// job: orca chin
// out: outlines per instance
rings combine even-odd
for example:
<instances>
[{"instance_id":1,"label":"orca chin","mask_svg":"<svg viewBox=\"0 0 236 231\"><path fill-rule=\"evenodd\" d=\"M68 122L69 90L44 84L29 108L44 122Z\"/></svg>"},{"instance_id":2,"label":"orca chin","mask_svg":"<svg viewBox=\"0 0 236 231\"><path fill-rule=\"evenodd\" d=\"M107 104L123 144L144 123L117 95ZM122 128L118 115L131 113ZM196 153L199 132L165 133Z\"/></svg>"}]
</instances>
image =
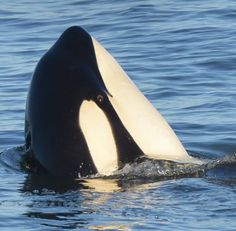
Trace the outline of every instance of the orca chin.
<instances>
[{"instance_id":1,"label":"orca chin","mask_svg":"<svg viewBox=\"0 0 236 231\"><path fill-rule=\"evenodd\" d=\"M174 132L165 120L138 89L112 56L96 39L91 37L85 30L78 26L74 26L67 29L39 61L33 75L27 98L25 120L25 134L26 152L50 174L62 177L73 177L84 176L95 174L110 175L116 170L142 156L149 158L162 159L186 163L199 162L188 154Z\"/></svg>"}]
</instances>

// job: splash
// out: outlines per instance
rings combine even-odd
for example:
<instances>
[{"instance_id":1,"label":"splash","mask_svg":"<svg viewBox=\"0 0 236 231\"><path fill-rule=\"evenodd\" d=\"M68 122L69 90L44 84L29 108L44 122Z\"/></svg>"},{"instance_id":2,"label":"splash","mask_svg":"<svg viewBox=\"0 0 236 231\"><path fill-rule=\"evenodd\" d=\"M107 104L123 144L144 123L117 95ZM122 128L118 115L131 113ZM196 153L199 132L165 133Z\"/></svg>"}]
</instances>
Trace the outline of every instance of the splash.
<instances>
[{"instance_id":1,"label":"splash","mask_svg":"<svg viewBox=\"0 0 236 231\"><path fill-rule=\"evenodd\" d=\"M151 159L142 157L138 159L132 163L124 165L122 169L115 171L112 175L108 176L98 175L94 175L83 178L77 177L80 179L93 179L97 178L108 179L143 179L151 179L160 180L180 178L187 177L199 177L232 178L236 179L236 153L232 154L226 155L220 158L213 160L203 160L202 164L186 163L179 163L172 161ZM24 147L17 147L15 148L8 149L0 153L0 161L1 171L10 172L28 172L28 166L21 161L24 155Z\"/></svg>"},{"instance_id":2,"label":"splash","mask_svg":"<svg viewBox=\"0 0 236 231\"><path fill-rule=\"evenodd\" d=\"M222 178L222 176L236 179L236 153L234 154L226 155L221 158L213 160L202 160L202 164L186 163L179 163L171 161L163 160L158 160L143 158L138 159L138 160L131 164L127 164L121 169L113 173L112 177L120 177L128 179L138 179L138 178L142 179L146 178L147 179L153 179L160 180L181 178L186 177L213 177L218 178L216 177Z\"/></svg>"}]
</instances>

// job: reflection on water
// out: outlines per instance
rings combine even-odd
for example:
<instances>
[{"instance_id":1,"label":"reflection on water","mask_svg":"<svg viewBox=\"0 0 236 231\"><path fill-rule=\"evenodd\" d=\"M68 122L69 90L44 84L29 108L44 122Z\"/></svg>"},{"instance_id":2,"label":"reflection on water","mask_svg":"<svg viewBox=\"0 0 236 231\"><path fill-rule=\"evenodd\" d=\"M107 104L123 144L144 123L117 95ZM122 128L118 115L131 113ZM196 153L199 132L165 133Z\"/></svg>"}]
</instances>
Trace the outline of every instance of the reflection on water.
<instances>
[{"instance_id":1,"label":"reflection on water","mask_svg":"<svg viewBox=\"0 0 236 231\"><path fill-rule=\"evenodd\" d=\"M143 190L151 188L153 182L157 185L161 185L162 181L156 181L160 180L159 177L155 178L151 178L143 176L143 178L136 177L132 176L132 178L121 176L112 176L109 178L105 177L103 178L101 177L77 179L74 180L70 179L62 179L50 176L46 174L30 174L26 176L25 181L21 190L21 192L26 192L39 195L42 195L50 193L57 193L61 194L69 192L73 192L77 191L85 193L90 192L100 193L103 195L109 195L109 193L122 192L132 190L132 188L139 188L139 190L143 189ZM165 180L165 178L161 179Z\"/></svg>"},{"instance_id":2,"label":"reflection on water","mask_svg":"<svg viewBox=\"0 0 236 231\"><path fill-rule=\"evenodd\" d=\"M211 196L215 195L217 205L221 204L222 194L216 195L218 187L223 185L219 182L220 175L226 176L227 172L230 172L230 177L234 176L228 185L224 180L232 199L234 194L230 192L232 188L236 186L235 181L236 171L234 159L236 155L227 156L223 159L215 162L215 168L211 166L208 172L209 175L201 180L198 178L183 178L179 180L177 185L174 178L164 179L160 181L160 178L138 177L128 178L123 176L111 178L101 178L79 179L72 181L59 179L42 174L28 174L21 189L21 196L27 200L26 209L22 214L27 219L36 219L38 224L43 227L66 229L110 230L132 230L136 227L138 230L144 228L146 219L151 219L157 221L149 225L151 228L155 228L157 224L163 226L179 219L188 213L182 215L180 211L187 208L184 201L188 198L191 202L192 216L195 217L199 210L199 201L204 200L204 193L210 192ZM162 209L165 208L171 208L179 212L175 214ZM227 208L229 202L225 200L223 208ZM210 209L207 213L211 214L216 210ZM102 215L103 219L97 219L98 214ZM135 218L136 221L129 225L131 220ZM231 209L227 213L233 209Z\"/></svg>"},{"instance_id":3,"label":"reflection on water","mask_svg":"<svg viewBox=\"0 0 236 231\"><path fill-rule=\"evenodd\" d=\"M43 227L66 229L80 229L85 228L91 230L133 230L128 222L130 214L136 213L140 215L140 203L136 204L135 201L145 200L147 204L150 203L151 197L142 198L146 191L154 189L157 193L159 187L161 188L162 182L159 182L135 179L131 180L122 178L106 179L101 178L89 179L84 179L72 181L58 179L44 174L28 174L20 191L23 198L27 200L26 210L22 215L28 219L36 219L38 224ZM103 220L96 218L98 214L103 214L103 219L106 220L105 225ZM143 223L137 222L137 227ZM162 195L156 196L155 201ZM114 214L114 211L118 211L118 214Z\"/></svg>"},{"instance_id":4,"label":"reflection on water","mask_svg":"<svg viewBox=\"0 0 236 231\"><path fill-rule=\"evenodd\" d=\"M97 226L91 226L87 227L88 229L97 230L111 230L126 231L131 231L132 229L124 225L119 225L115 226L117 225L103 226L99 226L99 225Z\"/></svg>"},{"instance_id":5,"label":"reflection on water","mask_svg":"<svg viewBox=\"0 0 236 231\"><path fill-rule=\"evenodd\" d=\"M121 186L120 188L119 183L117 179L88 179L83 182L83 185L88 187L88 188L93 190L97 192L106 193L112 192L121 191Z\"/></svg>"},{"instance_id":6,"label":"reflection on water","mask_svg":"<svg viewBox=\"0 0 236 231\"><path fill-rule=\"evenodd\" d=\"M217 209L218 217L214 220L215 222L221 215L224 209L228 215L231 210L231 217L234 213L234 204L230 203L235 199L236 185L232 180L228 183L218 181L220 171L219 167L217 171L209 178L181 178L177 181L171 178L163 180L151 178L142 178L138 177L128 178L122 176L111 179L96 178L94 179L82 179L74 181L66 181L54 178L47 175L31 174L26 175L19 171L18 186L14 182L15 176L10 180L14 170L11 170L6 179L2 179L0 186L5 181L9 182L5 197L3 197L4 192L1 188L1 199L0 207L9 214L12 207L17 209L12 212L13 218L6 218L10 223L14 217L14 221L21 227L44 230L51 229L59 230L63 229L96 230L142 230L161 228L169 225L173 231L175 222L185 219L189 219L194 223L194 217L199 216L203 226L207 225L207 221L212 217ZM204 211L200 207L203 202L208 204ZM231 174L236 174L235 170L235 166L231 166ZM210 198L214 197L214 204L210 205L207 201L212 199ZM11 194L9 190L10 185L14 185ZM21 219L15 220L15 213ZM216 208L222 206L222 211ZM227 190L227 199L224 195ZM227 167L223 164L222 169ZM219 191L219 188L225 189ZM5 208L9 207L9 211Z\"/></svg>"}]
</instances>

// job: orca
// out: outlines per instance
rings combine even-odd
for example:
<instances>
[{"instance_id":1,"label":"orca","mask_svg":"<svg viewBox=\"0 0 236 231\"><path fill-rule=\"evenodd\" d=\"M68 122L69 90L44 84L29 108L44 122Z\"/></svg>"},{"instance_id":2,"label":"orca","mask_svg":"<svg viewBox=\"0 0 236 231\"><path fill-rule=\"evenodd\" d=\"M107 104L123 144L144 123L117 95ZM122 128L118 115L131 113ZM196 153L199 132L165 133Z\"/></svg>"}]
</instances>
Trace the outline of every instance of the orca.
<instances>
[{"instance_id":1,"label":"orca","mask_svg":"<svg viewBox=\"0 0 236 231\"><path fill-rule=\"evenodd\" d=\"M55 176L76 178L96 174L109 175L126 164L134 161L140 157L144 157L156 159L164 159L179 162L195 162L195 158L189 155L167 122L139 90L108 51L84 29L78 26L72 26L65 31L51 48L45 53L36 66L31 82L27 98L25 118L25 143L26 151L50 174Z\"/></svg>"}]
</instances>

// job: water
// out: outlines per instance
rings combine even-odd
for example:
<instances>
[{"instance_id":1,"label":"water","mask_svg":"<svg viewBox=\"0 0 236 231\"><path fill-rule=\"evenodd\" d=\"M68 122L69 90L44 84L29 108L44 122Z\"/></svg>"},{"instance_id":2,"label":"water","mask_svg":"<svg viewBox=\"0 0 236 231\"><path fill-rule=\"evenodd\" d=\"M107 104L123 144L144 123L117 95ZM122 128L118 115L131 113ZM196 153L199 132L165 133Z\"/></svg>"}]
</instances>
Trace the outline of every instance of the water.
<instances>
[{"instance_id":1,"label":"water","mask_svg":"<svg viewBox=\"0 0 236 231\"><path fill-rule=\"evenodd\" d=\"M72 25L81 25L107 48L120 63L136 84L173 127L178 136L188 150L203 158L213 159L236 153L236 84L235 80L236 70L236 3L232 0L187 1L155 0L138 1L134 0L122 1L109 0L93 1L45 1L37 2L24 0L0 1L0 152L2 152L0 160L0 230L61 230L65 229L86 230L236 230L236 164L224 165L205 175L163 179L144 178L126 179L122 178L104 179L91 179L84 182L59 182L44 176L32 176L20 170L19 163L21 151L16 148L24 143L23 133L25 101L31 77L36 64L40 58L66 28Z\"/></svg>"}]
</instances>

